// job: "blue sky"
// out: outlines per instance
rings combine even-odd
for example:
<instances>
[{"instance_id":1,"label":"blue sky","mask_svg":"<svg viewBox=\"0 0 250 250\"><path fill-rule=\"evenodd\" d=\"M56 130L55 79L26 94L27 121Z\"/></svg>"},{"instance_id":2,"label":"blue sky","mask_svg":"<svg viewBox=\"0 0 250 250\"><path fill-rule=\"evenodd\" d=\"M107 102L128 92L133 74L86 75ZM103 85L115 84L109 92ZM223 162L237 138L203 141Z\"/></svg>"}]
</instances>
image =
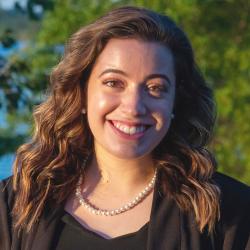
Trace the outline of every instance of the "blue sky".
<instances>
[{"instance_id":1,"label":"blue sky","mask_svg":"<svg viewBox=\"0 0 250 250\"><path fill-rule=\"evenodd\" d=\"M0 0L0 8L7 10L12 9L14 6L15 2L18 2L22 5L20 6L25 6L27 2L27 0Z\"/></svg>"}]
</instances>

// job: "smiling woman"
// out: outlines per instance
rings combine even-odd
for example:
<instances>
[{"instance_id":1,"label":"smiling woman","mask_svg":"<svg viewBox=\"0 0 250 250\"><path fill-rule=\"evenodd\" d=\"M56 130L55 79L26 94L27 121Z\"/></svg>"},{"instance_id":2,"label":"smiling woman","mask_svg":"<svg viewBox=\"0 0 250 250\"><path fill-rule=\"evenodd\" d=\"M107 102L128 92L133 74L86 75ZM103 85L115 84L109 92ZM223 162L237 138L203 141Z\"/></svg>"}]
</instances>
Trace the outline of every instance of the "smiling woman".
<instances>
[{"instance_id":1,"label":"smiling woman","mask_svg":"<svg viewBox=\"0 0 250 250\"><path fill-rule=\"evenodd\" d=\"M92 133L95 139L95 151L99 150L99 155L110 154L123 159L143 158L148 159L144 162L151 162L151 152L160 142L166 134L170 125L175 93L175 82L174 65L172 53L167 47L155 42L142 41L130 38L132 39L111 39L107 44L94 65L88 81L87 104L87 112L89 125Z\"/></svg>"},{"instance_id":2,"label":"smiling woman","mask_svg":"<svg viewBox=\"0 0 250 250\"><path fill-rule=\"evenodd\" d=\"M250 205L250 193L249 188L227 176L217 173L215 160L206 148L211 135L215 119L215 112L212 91L206 84L195 63L192 48L184 32L167 17L145 9L133 7L123 7L111 11L91 24L82 28L72 36L67 45L64 57L52 73L50 95L46 101L36 108L34 115L36 126L32 141L20 147L17 152L14 176L1 182L0 203L0 249L29 249L42 250L97 249L176 250L247 249L250 245L249 239L250 221L249 213Z\"/></svg>"}]
</instances>

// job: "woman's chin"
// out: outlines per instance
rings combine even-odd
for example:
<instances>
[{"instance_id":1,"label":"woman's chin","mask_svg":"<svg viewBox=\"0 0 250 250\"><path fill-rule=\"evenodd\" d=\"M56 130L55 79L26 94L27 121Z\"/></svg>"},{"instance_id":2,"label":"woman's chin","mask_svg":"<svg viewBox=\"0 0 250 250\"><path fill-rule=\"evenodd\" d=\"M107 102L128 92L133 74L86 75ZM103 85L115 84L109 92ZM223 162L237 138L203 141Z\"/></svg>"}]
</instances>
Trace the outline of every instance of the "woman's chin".
<instances>
[{"instance_id":1,"label":"woman's chin","mask_svg":"<svg viewBox=\"0 0 250 250\"><path fill-rule=\"evenodd\" d=\"M139 150L138 148L134 149L122 148L122 147L118 149L111 149L110 148L109 153L118 158L123 159L131 160L136 159L147 157L150 155L150 152L148 152L145 150Z\"/></svg>"}]
</instances>

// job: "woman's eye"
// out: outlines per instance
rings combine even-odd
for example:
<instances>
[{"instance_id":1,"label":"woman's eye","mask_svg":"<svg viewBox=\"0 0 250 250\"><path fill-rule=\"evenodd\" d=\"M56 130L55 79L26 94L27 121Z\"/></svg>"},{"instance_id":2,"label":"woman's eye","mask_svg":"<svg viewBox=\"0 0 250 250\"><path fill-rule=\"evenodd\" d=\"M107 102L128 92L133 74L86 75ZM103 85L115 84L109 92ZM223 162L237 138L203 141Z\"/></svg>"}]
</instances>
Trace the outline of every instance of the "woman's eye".
<instances>
[{"instance_id":1,"label":"woman's eye","mask_svg":"<svg viewBox=\"0 0 250 250\"><path fill-rule=\"evenodd\" d=\"M148 89L150 94L154 96L160 97L163 93L167 92L167 88L166 86L158 85L151 85L153 86L149 86Z\"/></svg>"},{"instance_id":2,"label":"woman's eye","mask_svg":"<svg viewBox=\"0 0 250 250\"><path fill-rule=\"evenodd\" d=\"M104 81L104 85L105 85L112 88L117 88L115 87L121 88L122 86L122 82L117 80L106 80L108 81Z\"/></svg>"}]
</instances>

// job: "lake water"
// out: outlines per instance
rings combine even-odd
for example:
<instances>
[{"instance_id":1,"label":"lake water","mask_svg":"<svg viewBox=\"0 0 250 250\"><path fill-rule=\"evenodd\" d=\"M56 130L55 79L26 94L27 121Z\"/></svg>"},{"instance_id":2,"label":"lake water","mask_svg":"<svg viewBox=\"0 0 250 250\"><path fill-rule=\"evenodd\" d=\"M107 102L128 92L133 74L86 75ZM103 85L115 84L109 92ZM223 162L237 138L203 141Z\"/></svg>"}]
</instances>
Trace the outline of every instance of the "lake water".
<instances>
[{"instance_id":1,"label":"lake water","mask_svg":"<svg viewBox=\"0 0 250 250\"><path fill-rule=\"evenodd\" d=\"M0 158L0 180L4 179L5 178L6 178L12 174L12 165L14 161L14 154L7 154L1 157Z\"/></svg>"},{"instance_id":2,"label":"lake water","mask_svg":"<svg viewBox=\"0 0 250 250\"><path fill-rule=\"evenodd\" d=\"M13 154L7 154L1 157L0 158L0 180L5 178L11 175L12 173L12 166L14 159L15 155ZM13 53L17 53L27 46L27 42L25 41L18 41L15 45L10 48L4 48L0 42L0 57L7 58L13 54ZM5 111L2 107L2 109L0 109L0 127L5 127L7 126L5 118ZM0 84L0 93L1 91L1 82Z\"/></svg>"},{"instance_id":3,"label":"lake water","mask_svg":"<svg viewBox=\"0 0 250 250\"><path fill-rule=\"evenodd\" d=\"M10 56L15 53L19 53L22 50L27 47L28 43L27 41L18 41L9 48L7 48L3 47L1 43L0 44L0 56L1 56L5 58L9 57Z\"/></svg>"},{"instance_id":4,"label":"lake water","mask_svg":"<svg viewBox=\"0 0 250 250\"><path fill-rule=\"evenodd\" d=\"M15 156L14 152L13 154L9 153L11 154L6 154L0 157L0 180L5 178L11 175L12 170L11 172L12 165L14 161ZM5 119L5 112L2 110L0 110L0 127L6 127L7 123ZM18 124L18 125L15 132L18 132L22 133L22 132L27 130L27 126L24 125L26 124ZM0 142L1 144L1 140Z\"/></svg>"}]
</instances>

